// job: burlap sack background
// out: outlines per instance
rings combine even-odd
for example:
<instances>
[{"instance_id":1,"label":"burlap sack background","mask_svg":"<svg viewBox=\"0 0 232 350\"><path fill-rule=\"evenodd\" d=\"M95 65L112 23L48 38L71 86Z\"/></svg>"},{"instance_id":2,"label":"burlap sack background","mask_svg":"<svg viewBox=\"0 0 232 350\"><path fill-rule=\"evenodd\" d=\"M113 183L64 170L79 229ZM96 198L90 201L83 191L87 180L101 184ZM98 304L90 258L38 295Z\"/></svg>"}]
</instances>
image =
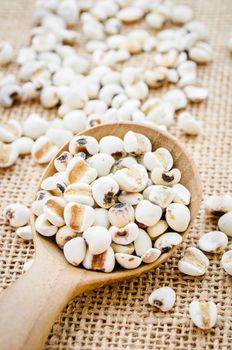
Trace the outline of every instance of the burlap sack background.
<instances>
[{"instance_id":1,"label":"burlap sack background","mask_svg":"<svg viewBox=\"0 0 232 350\"><path fill-rule=\"evenodd\" d=\"M131 349L179 350L206 349L223 350L232 349L232 278L225 274L220 267L220 255L210 255L210 267L204 278L189 278L178 271L177 263L186 246L196 244L199 235L216 227L216 219L207 217L202 209L188 237L176 256L154 271L134 280L87 293L70 302L54 325L44 349L58 350ZM204 123L204 135L197 138L181 136L179 131L174 127L172 131L174 135L178 136L192 154L200 170L204 194L231 192L232 186L231 178L232 170L232 152L231 148L232 130L232 59L226 48L226 42L232 27L232 0L190 0L184 2L193 5L196 18L202 20L209 26L211 43L214 50L214 62L199 71L202 85L209 87L210 96L208 101L199 105L187 107ZM18 201L30 205L43 168L33 163L30 157L26 157L8 170L0 170L0 211L9 203ZM34 7L34 0L0 0L0 40L9 39L16 48L27 44L32 23L31 17ZM1 215L0 219L1 277L1 289L5 288L20 276L24 262L33 256L33 243L24 243L20 238L19 240ZM207 333L195 328L188 317L188 305L194 298L211 299L217 304L219 316L217 326ZM151 290L161 286L172 286L177 294L177 300L174 308L168 313L157 312L146 303ZM32 112L40 112L51 119L56 115L55 111L45 111L37 104L22 104L10 109L0 110L0 119L4 120L11 117L23 120ZM152 55L134 57L130 63L152 67ZM9 70L14 70L16 66L10 65Z\"/></svg>"}]
</instances>

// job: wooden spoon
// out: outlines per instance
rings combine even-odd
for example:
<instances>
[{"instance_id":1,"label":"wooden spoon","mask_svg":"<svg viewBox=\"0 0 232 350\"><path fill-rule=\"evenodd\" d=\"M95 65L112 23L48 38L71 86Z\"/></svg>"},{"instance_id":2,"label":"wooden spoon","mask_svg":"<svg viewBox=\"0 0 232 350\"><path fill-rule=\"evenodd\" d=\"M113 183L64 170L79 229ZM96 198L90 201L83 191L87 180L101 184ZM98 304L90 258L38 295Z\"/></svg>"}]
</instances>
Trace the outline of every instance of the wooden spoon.
<instances>
[{"instance_id":1,"label":"wooden spoon","mask_svg":"<svg viewBox=\"0 0 232 350\"><path fill-rule=\"evenodd\" d=\"M85 291L100 287L106 284L137 276L158 266L175 253L176 247L172 248L168 253L162 255L156 262L149 264L144 264L133 270L118 269L111 273L96 272L75 267L67 263L62 252L51 239L43 237L35 232L34 223L34 216L31 221L34 232L34 241L36 253L35 261L30 269L3 293L0 299L0 350L35 350L42 349L52 326L57 317L69 301L76 296ZM191 220L187 231L182 234L185 238L197 214L200 206L202 194L199 175L195 164L184 148L173 136L154 127L137 123L121 122L101 125L84 131L80 135L89 135L99 139L107 135L115 135L121 137L130 130L144 134L151 140L153 148L164 147L170 150L174 159L175 167L179 168L182 174L181 183L190 190L192 197L190 206ZM52 175L55 171L52 160L42 176L41 182L47 177ZM56 156L68 148L68 144L65 144Z\"/></svg>"}]
</instances>

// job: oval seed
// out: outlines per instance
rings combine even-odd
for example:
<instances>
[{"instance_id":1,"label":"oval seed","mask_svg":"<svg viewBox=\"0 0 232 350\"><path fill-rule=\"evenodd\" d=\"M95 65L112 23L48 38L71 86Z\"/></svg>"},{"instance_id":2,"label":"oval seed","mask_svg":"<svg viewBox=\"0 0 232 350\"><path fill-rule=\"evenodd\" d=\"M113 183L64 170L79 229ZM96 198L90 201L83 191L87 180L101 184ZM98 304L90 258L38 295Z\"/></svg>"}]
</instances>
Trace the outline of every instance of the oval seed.
<instances>
[{"instance_id":1,"label":"oval seed","mask_svg":"<svg viewBox=\"0 0 232 350\"><path fill-rule=\"evenodd\" d=\"M183 273L187 275L194 276L201 276L205 274L209 265L209 261L207 257L198 249L194 247L191 247L187 248L183 257L179 262L178 265L179 270Z\"/></svg>"},{"instance_id":2,"label":"oval seed","mask_svg":"<svg viewBox=\"0 0 232 350\"><path fill-rule=\"evenodd\" d=\"M154 247L160 249L162 253L166 253L170 251L171 250L173 246L179 245L182 241L182 236L179 234L175 232L166 232L158 237L155 242Z\"/></svg>"},{"instance_id":3,"label":"oval seed","mask_svg":"<svg viewBox=\"0 0 232 350\"><path fill-rule=\"evenodd\" d=\"M139 229L139 233L137 237L134 242L134 246L135 250L137 256L143 256L148 250L152 248L152 243L151 239L145 230Z\"/></svg>"},{"instance_id":4,"label":"oval seed","mask_svg":"<svg viewBox=\"0 0 232 350\"><path fill-rule=\"evenodd\" d=\"M30 216L30 211L25 205L18 203L12 203L14 204L9 204L4 210L4 215L9 222L11 226L16 227L20 227L25 225L28 223Z\"/></svg>"},{"instance_id":5,"label":"oval seed","mask_svg":"<svg viewBox=\"0 0 232 350\"><path fill-rule=\"evenodd\" d=\"M223 268L228 274L232 276L232 250L228 250L230 251L225 252L222 257L221 262L221 264Z\"/></svg>"},{"instance_id":6,"label":"oval seed","mask_svg":"<svg viewBox=\"0 0 232 350\"><path fill-rule=\"evenodd\" d=\"M150 305L154 306L164 312L169 311L174 305L176 298L176 294L172 288L168 287L161 287L152 292L149 297L149 301L148 299Z\"/></svg>"},{"instance_id":7,"label":"oval seed","mask_svg":"<svg viewBox=\"0 0 232 350\"><path fill-rule=\"evenodd\" d=\"M69 263L75 266L77 266L84 260L86 253L86 245L84 239L81 237L75 237L65 243L63 250L65 258L66 258Z\"/></svg>"},{"instance_id":8,"label":"oval seed","mask_svg":"<svg viewBox=\"0 0 232 350\"><path fill-rule=\"evenodd\" d=\"M202 235L198 241L198 245L200 249L206 252L219 253L223 251L226 247L228 243L228 239L226 235L222 232L218 231L212 231L203 235Z\"/></svg>"},{"instance_id":9,"label":"oval seed","mask_svg":"<svg viewBox=\"0 0 232 350\"><path fill-rule=\"evenodd\" d=\"M88 245L89 252L94 255L101 254L107 250L110 246L111 242L111 235L109 231L104 227L98 226L94 226L87 228L83 233L83 237Z\"/></svg>"},{"instance_id":10,"label":"oval seed","mask_svg":"<svg viewBox=\"0 0 232 350\"><path fill-rule=\"evenodd\" d=\"M200 302L196 300L193 300L190 304L189 306L189 310L190 316L194 324L199 328L204 329L202 330L207 330L215 326L217 319L217 308L215 303L211 301L205 302Z\"/></svg>"},{"instance_id":11,"label":"oval seed","mask_svg":"<svg viewBox=\"0 0 232 350\"><path fill-rule=\"evenodd\" d=\"M166 212L166 220L169 226L174 230L178 232L184 232L188 227L190 220L191 216L190 215L190 211L188 207L182 204L176 203L172 203L167 207Z\"/></svg>"},{"instance_id":12,"label":"oval seed","mask_svg":"<svg viewBox=\"0 0 232 350\"><path fill-rule=\"evenodd\" d=\"M134 269L138 267L142 262L142 260L140 257L128 254L120 253L116 253L115 256L116 261L123 267L126 269Z\"/></svg>"},{"instance_id":13,"label":"oval seed","mask_svg":"<svg viewBox=\"0 0 232 350\"><path fill-rule=\"evenodd\" d=\"M224 232L228 237L232 236L232 212L229 212L221 216L218 222L218 226L220 230L220 231Z\"/></svg>"},{"instance_id":14,"label":"oval seed","mask_svg":"<svg viewBox=\"0 0 232 350\"><path fill-rule=\"evenodd\" d=\"M129 222L133 222L134 220L134 211L133 207L129 204L122 203L118 203L116 204L115 204L109 209L108 214L109 220L111 224L111 225L116 226L120 228L126 226Z\"/></svg>"},{"instance_id":15,"label":"oval seed","mask_svg":"<svg viewBox=\"0 0 232 350\"><path fill-rule=\"evenodd\" d=\"M160 219L162 215L162 209L157 205L152 203L148 200L143 200L139 202L140 203L136 206L135 213L135 217L138 222L143 224L147 226L152 226L156 224Z\"/></svg>"}]
</instances>

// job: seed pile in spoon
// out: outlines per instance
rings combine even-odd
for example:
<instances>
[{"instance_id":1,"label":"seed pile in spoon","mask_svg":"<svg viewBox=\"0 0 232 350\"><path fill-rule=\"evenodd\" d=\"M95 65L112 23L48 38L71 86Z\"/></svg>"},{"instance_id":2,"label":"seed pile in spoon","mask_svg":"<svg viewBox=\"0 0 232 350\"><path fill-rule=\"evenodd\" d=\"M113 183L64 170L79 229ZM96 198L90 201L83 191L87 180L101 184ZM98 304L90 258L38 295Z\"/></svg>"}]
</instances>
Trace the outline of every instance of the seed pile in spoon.
<instances>
[{"instance_id":1,"label":"seed pile in spoon","mask_svg":"<svg viewBox=\"0 0 232 350\"><path fill-rule=\"evenodd\" d=\"M35 222L35 228L43 236L55 236L57 245L63 250L65 258L73 265L78 266L82 264L84 268L109 272L113 271L116 262L126 269L135 269L142 263L151 263L158 259L161 254L166 253L175 245L179 244L182 240L181 233L187 229L190 221L190 212L188 206L190 202L190 193L187 188L180 184L181 176L181 171L173 166L173 158L170 152L164 148L153 149L150 140L144 135L128 131L122 140L115 136L106 136L101 138L99 142L91 136L76 136L69 142L69 151L65 151L54 160L54 165L57 171L54 175L44 179L32 207L34 214L38 216Z\"/></svg>"}]
</instances>

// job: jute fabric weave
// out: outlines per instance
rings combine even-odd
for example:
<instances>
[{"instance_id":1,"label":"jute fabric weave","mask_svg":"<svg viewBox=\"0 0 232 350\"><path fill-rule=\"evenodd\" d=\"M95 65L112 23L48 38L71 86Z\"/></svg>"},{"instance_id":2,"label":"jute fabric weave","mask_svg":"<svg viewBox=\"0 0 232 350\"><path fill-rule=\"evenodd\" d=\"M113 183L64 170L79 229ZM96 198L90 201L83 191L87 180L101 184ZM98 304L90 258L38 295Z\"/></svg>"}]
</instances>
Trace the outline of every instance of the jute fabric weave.
<instances>
[{"instance_id":1,"label":"jute fabric weave","mask_svg":"<svg viewBox=\"0 0 232 350\"><path fill-rule=\"evenodd\" d=\"M210 255L210 266L205 276L201 278L190 278L181 274L177 268L178 261L187 246L195 245L200 234L216 228L217 219L204 215L203 206L188 237L175 256L157 269L136 279L86 293L70 302L54 325L46 344L45 350L119 350L123 349L156 350L220 350L232 349L232 278L225 274L220 265L220 255ZM193 7L196 18L205 22L209 26L210 42L214 51L214 62L199 69L200 82L209 88L209 100L199 105L191 105L186 108L198 117L203 123L204 134L196 138L183 136L175 126L170 131L180 139L193 156L200 170L204 195L231 192L232 188L231 174L232 170L232 59L226 48L226 42L232 27L232 0L190 0L185 2ZM11 202L20 202L30 206L43 168L33 163L29 156L17 161L16 165L7 170L0 170L0 211ZM1 288L5 289L21 275L24 262L34 255L33 243L25 243L19 238L0 215L0 254ZM32 16L34 8L34 2L30 0L0 0L0 40L10 40L16 49L29 42L29 31L32 26ZM215 301L219 312L217 327L206 333L194 327L188 315L188 306L191 301L198 298ZM154 288L170 285L177 293L177 299L174 308L168 313L156 312L147 302L148 296ZM12 117L22 121L32 112L40 113L45 117L54 119L57 110L45 111L37 104L23 103L12 108L0 110L0 121ZM134 56L128 65L153 68L152 54ZM18 68L13 63L7 71L14 71ZM154 95L162 94L168 88L164 88ZM232 248L231 240L228 247Z\"/></svg>"}]
</instances>

